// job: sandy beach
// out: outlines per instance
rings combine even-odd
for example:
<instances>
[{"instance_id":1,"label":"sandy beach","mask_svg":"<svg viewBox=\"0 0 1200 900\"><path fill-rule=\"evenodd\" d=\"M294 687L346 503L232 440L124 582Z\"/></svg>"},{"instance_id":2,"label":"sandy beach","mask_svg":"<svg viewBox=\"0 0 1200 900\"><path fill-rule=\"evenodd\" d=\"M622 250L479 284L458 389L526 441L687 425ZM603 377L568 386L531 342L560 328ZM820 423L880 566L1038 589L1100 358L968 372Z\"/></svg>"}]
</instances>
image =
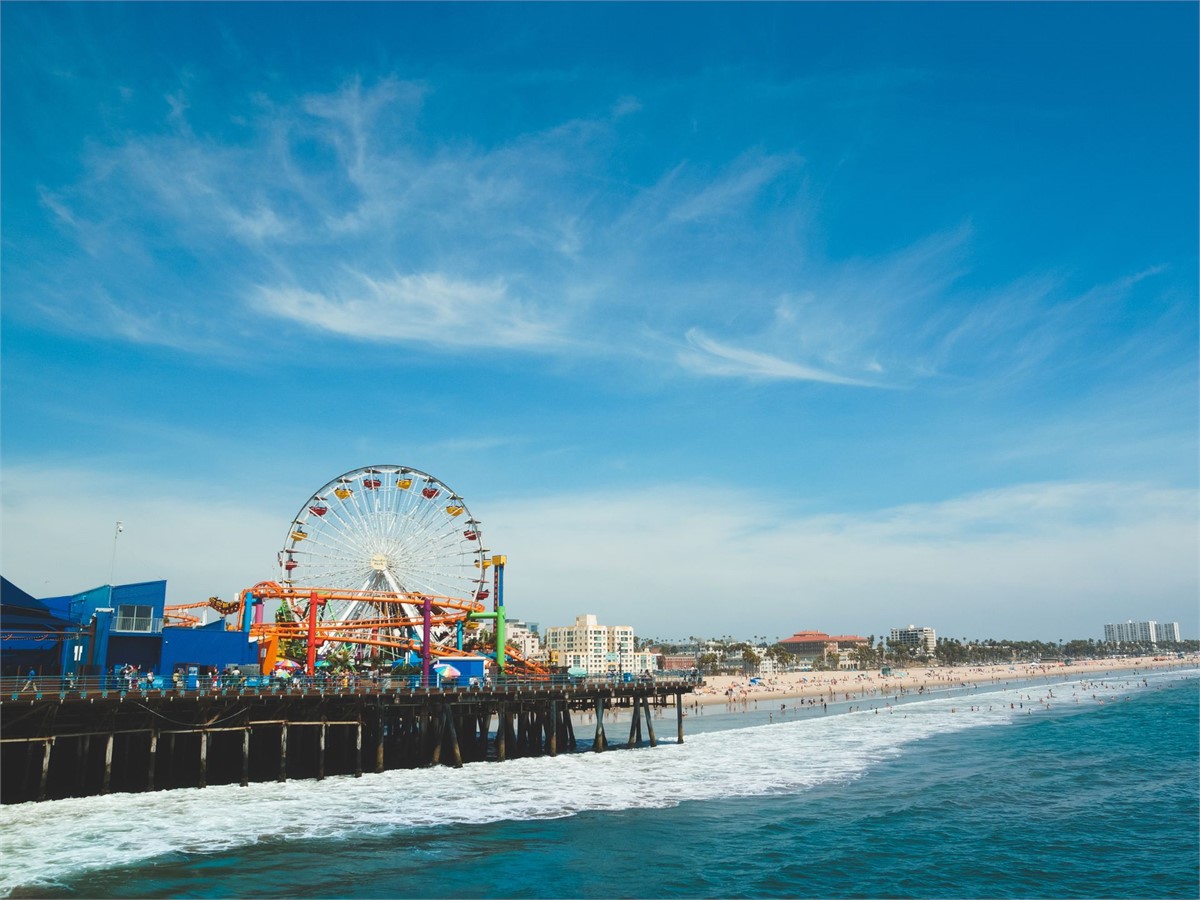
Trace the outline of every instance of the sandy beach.
<instances>
[{"instance_id":1,"label":"sandy beach","mask_svg":"<svg viewBox=\"0 0 1200 900\"><path fill-rule=\"evenodd\" d=\"M1068 665L1060 663L945 667L915 667L883 675L878 670L792 673L761 677L753 684L747 676L708 676L687 700L688 705L820 697L830 702L936 691L976 684L1003 684L1037 678L1060 677L1066 679L1095 678L1114 673L1174 667L1196 667L1196 659L1138 657L1121 659L1075 661Z\"/></svg>"}]
</instances>

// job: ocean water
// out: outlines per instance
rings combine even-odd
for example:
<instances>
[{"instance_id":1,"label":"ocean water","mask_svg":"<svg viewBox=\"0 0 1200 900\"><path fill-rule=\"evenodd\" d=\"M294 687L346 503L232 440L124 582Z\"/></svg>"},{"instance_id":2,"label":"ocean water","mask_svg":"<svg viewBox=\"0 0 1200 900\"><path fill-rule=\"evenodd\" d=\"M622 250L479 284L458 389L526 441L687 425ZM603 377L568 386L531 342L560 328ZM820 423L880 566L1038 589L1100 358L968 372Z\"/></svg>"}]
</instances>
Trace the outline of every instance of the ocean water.
<instances>
[{"instance_id":1,"label":"ocean water","mask_svg":"<svg viewBox=\"0 0 1200 900\"><path fill-rule=\"evenodd\" d=\"M1098 680L999 685L901 701L867 700L802 711L765 702L738 713L711 708L686 720L686 743L635 750L395 772L372 776L67 800L0 808L0 894L18 897L978 897L1197 897L1200 864L1200 671L1117 673ZM674 717L670 711L658 727L660 738L674 739Z\"/></svg>"}]
</instances>

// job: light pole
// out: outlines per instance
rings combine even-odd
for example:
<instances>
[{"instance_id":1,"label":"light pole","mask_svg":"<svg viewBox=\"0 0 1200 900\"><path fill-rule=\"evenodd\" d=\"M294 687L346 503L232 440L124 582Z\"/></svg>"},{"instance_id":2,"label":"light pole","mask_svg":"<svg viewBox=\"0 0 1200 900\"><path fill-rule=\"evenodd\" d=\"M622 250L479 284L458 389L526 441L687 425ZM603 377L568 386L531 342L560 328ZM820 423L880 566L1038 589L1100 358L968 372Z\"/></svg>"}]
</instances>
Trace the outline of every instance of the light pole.
<instances>
[{"instance_id":1,"label":"light pole","mask_svg":"<svg viewBox=\"0 0 1200 900\"><path fill-rule=\"evenodd\" d=\"M117 539L119 535L123 530L123 523L117 520L115 527L110 568L110 577L108 582L111 589L113 582L115 570L115 561L117 549Z\"/></svg>"}]
</instances>

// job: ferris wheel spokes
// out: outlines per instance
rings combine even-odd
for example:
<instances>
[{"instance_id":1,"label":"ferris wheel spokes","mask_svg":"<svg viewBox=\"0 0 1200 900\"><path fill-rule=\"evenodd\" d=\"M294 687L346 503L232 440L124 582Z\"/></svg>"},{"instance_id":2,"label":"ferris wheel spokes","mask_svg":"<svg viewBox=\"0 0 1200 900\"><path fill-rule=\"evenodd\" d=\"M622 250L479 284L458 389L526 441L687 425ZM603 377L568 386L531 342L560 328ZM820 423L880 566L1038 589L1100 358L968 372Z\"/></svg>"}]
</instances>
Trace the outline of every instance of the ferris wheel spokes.
<instances>
[{"instance_id":1,"label":"ferris wheel spokes","mask_svg":"<svg viewBox=\"0 0 1200 900\"><path fill-rule=\"evenodd\" d=\"M376 600L338 600L327 604L322 615L325 622L358 621L374 628L378 619L380 632L410 639L424 629L410 623L420 620L421 605L408 599L416 594L439 598L431 638L448 639L456 619L465 618L467 610L447 598L458 597L473 603L481 593L486 575L480 524L470 513L460 495L429 474L403 466L374 466L346 472L314 493L295 516L284 549L280 552L281 580L284 584L329 588L341 592L357 589L395 597L394 604Z\"/></svg>"}]
</instances>

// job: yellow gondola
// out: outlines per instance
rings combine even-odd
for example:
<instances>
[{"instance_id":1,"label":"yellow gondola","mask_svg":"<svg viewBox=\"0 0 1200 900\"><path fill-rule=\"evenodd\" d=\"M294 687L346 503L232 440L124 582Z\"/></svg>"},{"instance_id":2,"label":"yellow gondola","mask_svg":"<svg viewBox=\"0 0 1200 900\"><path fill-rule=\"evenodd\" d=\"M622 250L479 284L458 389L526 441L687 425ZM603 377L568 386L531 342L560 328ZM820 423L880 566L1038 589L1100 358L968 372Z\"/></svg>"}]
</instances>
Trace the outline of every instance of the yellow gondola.
<instances>
[{"instance_id":1,"label":"yellow gondola","mask_svg":"<svg viewBox=\"0 0 1200 900\"><path fill-rule=\"evenodd\" d=\"M307 533L300 529L295 529L291 534L291 538L296 541L301 541L307 538Z\"/></svg>"},{"instance_id":2,"label":"yellow gondola","mask_svg":"<svg viewBox=\"0 0 1200 900\"><path fill-rule=\"evenodd\" d=\"M456 505L450 505L446 507L446 511L451 517L456 517L462 514L465 510L464 506Z\"/></svg>"},{"instance_id":3,"label":"yellow gondola","mask_svg":"<svg viewBox=\"0 0 1200 900\"><path fill-rule=\"evenodd\" d=\"M340 487L335 489L334 493L339 499L344 500L353 494L353 492L350 488Z\"/></svg>"},{"instance_id":4,"label":"yellow gondola","mask_svg":"<svg viewBox=\"0 0 1200 900\"><path fill-rule=\"evenodd\" d=\"M412 487L413 479L409 478L401 478L397 480L397 487L403 490L406 490Z\"/></svg>"}]
</instances>

